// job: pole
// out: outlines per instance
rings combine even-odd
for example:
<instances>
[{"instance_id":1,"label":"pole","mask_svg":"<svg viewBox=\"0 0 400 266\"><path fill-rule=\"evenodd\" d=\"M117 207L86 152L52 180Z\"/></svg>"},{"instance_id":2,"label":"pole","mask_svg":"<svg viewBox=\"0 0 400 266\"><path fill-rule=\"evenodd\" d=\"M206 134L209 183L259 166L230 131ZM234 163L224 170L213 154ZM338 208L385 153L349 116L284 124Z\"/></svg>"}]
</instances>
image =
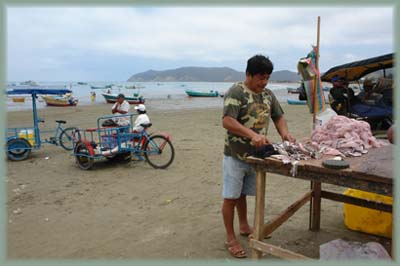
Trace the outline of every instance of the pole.
<instances>
[{"instance_id":1,"label":"pole","mask_svg":"<svg viewBox=\"0 0 400 266\"><path fill-rule=\"evenodd\" d=\"M320 33L320 16L318 16L317 25L317 36L316 55L316 61L315 66L317 71L319 72L319 59ZM314 79L315 79L314 85L313 104L313 129L315 129L316 118L316 114L317 94L317 81L318 79L317 74Z\"/></svg>"}]
</instances>

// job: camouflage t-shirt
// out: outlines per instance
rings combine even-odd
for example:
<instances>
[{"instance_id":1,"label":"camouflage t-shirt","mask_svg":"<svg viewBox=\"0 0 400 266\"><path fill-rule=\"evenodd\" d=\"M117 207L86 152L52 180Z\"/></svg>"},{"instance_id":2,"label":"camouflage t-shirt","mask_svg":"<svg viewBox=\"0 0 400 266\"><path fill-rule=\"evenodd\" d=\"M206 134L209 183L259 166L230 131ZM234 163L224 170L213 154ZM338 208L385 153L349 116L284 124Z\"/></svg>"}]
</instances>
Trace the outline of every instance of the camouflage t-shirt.
<instances>
[{"instance_id":1,"label":"camouflage t-shirt","mask_svg":"<svg viewBox=\"0 0 400 266\"><path fill-rule=\"evenodd\" d=\"M241 124L259 134L267 136L268 127L270 118L274 119L283 115L283 111L277 99L270 89L265 88L260 94L253 92L245 86L243 82L238 82L231 87L225 95L224 102L223 116L230 116L236 119ZM256 148L251 143L250 139L235 135L228 131L227 132L225 138L224 154L240 160L244 160L246 156L254 154Z\"/></svg>"}]
</instances>

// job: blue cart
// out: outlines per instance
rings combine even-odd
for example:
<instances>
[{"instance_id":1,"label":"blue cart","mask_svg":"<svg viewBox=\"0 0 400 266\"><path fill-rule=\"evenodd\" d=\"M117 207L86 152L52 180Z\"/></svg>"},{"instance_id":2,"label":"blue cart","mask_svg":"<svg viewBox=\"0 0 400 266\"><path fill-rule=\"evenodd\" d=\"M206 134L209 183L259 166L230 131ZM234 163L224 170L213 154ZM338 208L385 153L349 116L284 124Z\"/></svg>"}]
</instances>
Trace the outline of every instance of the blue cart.
<instances>
[{"instance_id":1,"label":"blue cart","mask_svg":"<svg viewBox=\"0 0 400 266\"><path fill-rule=\"evenodd\" d=\"M73 150L73 143L72 139L73 133L76 129L75 127L64 128L61 126L67 122L63 120L56 120L57 126L54 132L54 136L47 139L41 139L41 131L38 124L45 121L37 116L37 111L36 100L39 95L57 95L71 93L71 90L63 89L23 88L22 90L17 88L6 92L9 95L25 95L27 94L32 96L33 126L29 127L15 128L7 128L6 145L6 151L8 159L15 161L20 161L27 158L33 149L39 149L43 143L48 143L60 146L67 150Z\"/></svg>"},{"instance_id":2,"label":"blue cart","mask_svg":"<svg viewBox=\"0 0 400 266\"><path fill-rule=\"evenodd\" d=\"M171 142L171 137L166 133L150 134L147 130L151 127L151 123L140 125L145 129L140 132L133 132L131 126L122 127L104 127L102 121L129 116L130 121L132 126L132 120L133 114L110 116L103 116L97 119L97 127L75 131L76 136L72 138L77 141L74 146L74 154L76 162L81 169L88 170L93 168L95 160L104 158L110 160L121 159L130 162L133 156L135 160L146 160L152 167L164 169L168 167L173 162L175 153L174 148Z\"/></svg>"}]
</instances>

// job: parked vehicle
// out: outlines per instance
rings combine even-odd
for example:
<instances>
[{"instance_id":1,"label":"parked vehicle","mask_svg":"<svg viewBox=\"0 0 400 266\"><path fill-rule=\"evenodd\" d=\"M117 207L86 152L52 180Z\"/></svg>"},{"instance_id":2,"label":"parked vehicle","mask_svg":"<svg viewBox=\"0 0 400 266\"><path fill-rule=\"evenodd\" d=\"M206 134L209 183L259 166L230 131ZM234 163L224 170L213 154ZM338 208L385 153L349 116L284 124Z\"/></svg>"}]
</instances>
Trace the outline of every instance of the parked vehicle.
<instances>
[{"instance_id":1,"label":"parked vehicle","mask_svg":"<svg viewBox=\"0 0 400 266\"><path fill-rule=\"evenodd\" d=\"M365 89L362 84L365 79L375 80L373 85L373 89L375 93L380 95L381 101L373 103L361 100L357 95L352 99L347 98L346 108L347 112L346 116L352 118L365 121L369 123L374 134L384 133L393 123L393 79L392 74L387 74L393 66L393 53L353 62L333 67L326 72L321 78L322 81L331 82L332 78L337 77L345 78L349 82L351 82L358 86L360 91L365 93ZM347 95L350 95L348 90Z\"/></svg>"},{"instance_id":2,"label":"parked vehicle","mask_svg":"<svg viewBox=\"0 0 400 266\"><path fill-rule=\"evenodd\" d=\"M81 169L88 170L93 168L95 160L104 158L109 160L120 159L127 161L131 161L131 157L134 156L139 160L145 159L152 167L164 169L171 165L174 159L175 151L171 141L171 137L166 133L150 134L148 131L152 124L141 124L144 130L140 132L133 132L130 126L124 127L103 127L101 126L105 120L116 117L129 116L132 126L132 118L133 114L128 115L110 116L105 116L97 118L97 127L76 131L77 136L73 138L76 142L74 147L74 154L76 162Z\"/></svg>"},{"instance_id":3,"label":"parked vehicle","mask_svg":"<svg viewBox=\"0 0 400 266\"><path fill-rule=\"evenodd\" d=\"M28 89L16 89L7 91L7 95L19 95L30 94L32 97L33 127L11 128L7 128L6 147L6 152L9 160L20 161L27 158L33 149L40 149L42 144L47 143L60 146L67 150L72 150L73 148L72 134L76 128L74 127L64 128L61 126L67 122L63 120L56 120L57 126L55 130L47 131L41 130L39 127L39 123L44 123L44 120L38 117L37 112L36 103L37 95L44 94L55 95L60 94L71 93L71 91L66 89L45 89L32 88ZM47 139L41 139L41 134L46 132L54 132L53 136ZM75 136L78 136L78 132Z\"/></svg>"}]
</instances>

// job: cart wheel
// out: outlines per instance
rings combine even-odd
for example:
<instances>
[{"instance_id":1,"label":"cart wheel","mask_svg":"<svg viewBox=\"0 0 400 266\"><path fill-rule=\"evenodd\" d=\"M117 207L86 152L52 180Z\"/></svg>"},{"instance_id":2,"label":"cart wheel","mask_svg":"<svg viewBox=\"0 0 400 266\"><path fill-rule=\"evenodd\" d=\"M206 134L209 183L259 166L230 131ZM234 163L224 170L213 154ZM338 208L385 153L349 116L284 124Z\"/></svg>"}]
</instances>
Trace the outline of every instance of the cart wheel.
<instances>
[{"instance_id":1,"label":"cart wheel","mask_svg":"<svg viewBox=\"0 0 400 266\"><path fill-rule=\"evenodd\" d=\"M74 152L76 160L76 162L79 166L80 168L84 170L88 170L92 168L94 163L94 159L90 157L90 156L87 145L85 143L81 142L75 146Z\"/></svg>"},{"instance_id":2,"label":"cart wheel","mask_svg":"<svg viewBox=\"0 0 400 266\"><path fill-rule=\"evenodd\" d=\"M146 160L152 167L162 169L166 168L173 162L175 153L174 148L171 142L165 137L161 135L155 135L150 137L150 138L144 145L143 152L144 150L144 156Z\"/></svg>"},{"instance_id":3,"label":"cart wheel","mask_svg":"<svg viewBox=\"0 0 400 266\"><path fill-rule=\"evenodd\" d=\"M15 161L20 161L26 159L29 155L31 151L31 147L30 143L26 140L21 138L16 138L18 139L13 139L7 142L7 155L10 160Z\"/></svg>"},{"instance_id":4,"label":"cart wheel","mask_svg":"<svg viewBox=\"0 0 400 266\"><path fill-rule=\"evenodd\" d=\"M80 140L80 134L79 130L75 127L69 127L71 128L67 128L62 131L59 137L59 142L62 147L66 150L73 150L74 144L75 143Z\"/></svg>"}]
</instances>

